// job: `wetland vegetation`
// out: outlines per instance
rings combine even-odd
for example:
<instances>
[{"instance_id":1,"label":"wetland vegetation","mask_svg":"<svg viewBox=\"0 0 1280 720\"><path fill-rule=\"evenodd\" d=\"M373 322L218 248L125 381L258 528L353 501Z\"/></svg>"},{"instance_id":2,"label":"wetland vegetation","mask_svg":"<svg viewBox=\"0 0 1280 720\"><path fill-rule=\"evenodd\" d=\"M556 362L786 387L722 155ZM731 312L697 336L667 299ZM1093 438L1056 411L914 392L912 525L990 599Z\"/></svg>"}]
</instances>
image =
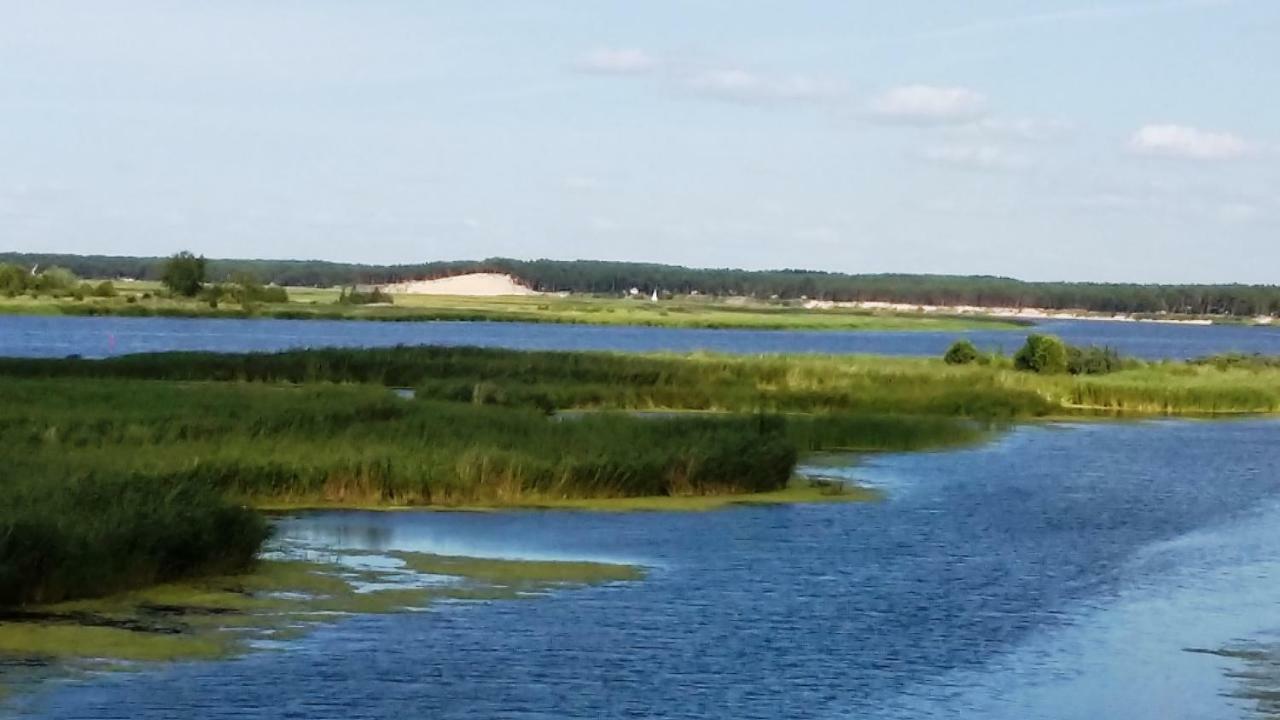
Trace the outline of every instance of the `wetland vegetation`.
<instances>
[{"instance_id":1,"label":"wetland vegetation","mask_svg":"<svg viewBox=\"0 0 1280 720\"><path fill-rule=\"evenodd\" d=\"M1011 357L962 353L964 361L873 357L645 355L402 347L364 350L314 350L264 354L165 353L104 359L0 359L0 449L8 460L0 491L0 606L11 608L0 622L0 654L39 654L48 645L114 642L136 622L150 634L136 652L139 657L223 654L229 641L200 629L297 618L262 576L283 573L296 585L310 576L275 560L253 569L268 530L257 510L326 507L425 507L429 508L552 507L607 510L704 509L735 503L863 500L869 493L795 475L797 460L805 452L925 449L976 442L1004 423L1039 418L1108 414L1136 416L1256 413L1280 410L1280 367L1267 358L1225 357L1187 363L1120 361L1100 372L1069 372L1073 359L1094 357L1094 351L1050 353L1068 365L1037 373ZM360 601L402 608L416 603L394 593ZM94 636L69 642L72 625ZM413 398L395 394L392 388L413 388ZM226 609L232 600L253 606Z\"/></svg>"}]
</instances>

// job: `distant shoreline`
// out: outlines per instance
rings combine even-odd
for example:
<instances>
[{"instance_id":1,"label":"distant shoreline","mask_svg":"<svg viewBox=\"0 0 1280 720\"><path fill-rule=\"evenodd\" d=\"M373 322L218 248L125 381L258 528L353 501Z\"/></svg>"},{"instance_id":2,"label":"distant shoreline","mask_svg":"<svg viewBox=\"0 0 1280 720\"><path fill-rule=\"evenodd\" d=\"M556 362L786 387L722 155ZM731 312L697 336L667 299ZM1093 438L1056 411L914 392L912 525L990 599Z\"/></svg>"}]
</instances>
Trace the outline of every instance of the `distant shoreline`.
<instances>
[{"instance_id":1,"label":"distant shoreline","mask_svg":"<svg viewBox=\"0 0 1280 720\"><path fill-rule=\"evenodd\" d=\"M1163 316L1149 313L1103 313L1084 310L1062 310L1043 308L925 305L913 305L902 303L874 302L840 302L811 300L804 303L805 308L817 311L839 309L874 311L905 312L923 315L940 315L954 317L982 317L990 319L1032 322L1050 320L1114 322L1146 323L1176 325L1208 326L1222 324L1268 326L1276 324L1276 319L1270 316L1243 317L1239 316L1228 316L1220 318L1174 315Z\"/></svg>"},{"instance_id":2,"label":"distant shoreline","mask_svg":"<svg viewBox=\"0 0 1280 720\"><path fill-rule=\"evenodd\" d=\"M1060 313L1088 313L1090 317L1127 313L1142 319L1206 319L1236 321L1280 317L1280 285L1217 283L1132 283L1065 281L1024 281L1009 277L896 273L846 273L796 269L748 270L729 268L697 268L642 262L494 258L381 265L314 260L208 259L207 281L223 283L239 275L252 276L264 284L322 289L344 286L446 286L465 276L508 276L525 290L550 296L568 292L576 296L620 297L626 295L672 297L698 296L766 303L772 300L803 303L807 300L898 304L904 306L979 307L996 311L1003 308L1041 308ZM160 280L167 258L0 252L0 265L11 263L22 269L62 267L82 278Z\"/></svg>"}]
</instances>

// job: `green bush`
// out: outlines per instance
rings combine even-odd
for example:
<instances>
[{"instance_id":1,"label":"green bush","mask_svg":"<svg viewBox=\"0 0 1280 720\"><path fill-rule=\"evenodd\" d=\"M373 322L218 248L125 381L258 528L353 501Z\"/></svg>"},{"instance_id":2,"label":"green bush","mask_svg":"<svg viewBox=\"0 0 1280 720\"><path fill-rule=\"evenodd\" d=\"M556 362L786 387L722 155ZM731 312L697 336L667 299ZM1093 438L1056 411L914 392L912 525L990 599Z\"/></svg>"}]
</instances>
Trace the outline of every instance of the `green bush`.
<instances>
[{"instance_id":1,"label":"green bush","mask_svg":"<svg viewBox=\"0 0 1280 720\"><path fill-rule=\"evenodd\" d=\"M194 297L199 293L204 283L206 271L206 261L204 257L198 257L187 251L182 251L169 258L164 265L161 278L164 285L174 294L187 297Z\"/></svg>"},{"instance_id":2,"label":"green bush","mask_svg":"<svg viewBox=\"0 0 1280 720\"><path fill-rule=\"evenodd\" d=\"M971 364L978 361L980 357L980 353L974 344L970 341L965 339L954 342L944 355L944 361L949 365L964 365Z\"/></svg>"},{"instance_id":3,"label":"green bush","mask_svg":"<svg viewBox=\"0 0 1280 720\"><path fill-rule=\"evenodd\" d=\"M7 263L0 263L0 293L8 297L16 297L27 290L29 273L21 267Z\"/></svg>"},{"instance_id":4,"label":"green bush","mask_svg":"<svg viewBox=\"0 0 1280 720\"><path fill-rule=\"evenodd\" d=\"M78 281L75 275L65 268L54 266L45 270L29 280L29 287L33 287L39 291L54 295L59 295L72 293L76 289Z\"/></svg>"},{"instance_id":5,"label":"green bush","mask_svg":"<svg viewBox=\"0 0 1280 720\"><path fill-rule=\"evenodd\" d=\"M1112 373L1123 369L1124 361L1116 351L1108 347L1084 347L1068 346L1067 351L1068 358L1067 363L1069 372L1074 375L1099 375Z\"/></svg>"},{"instance_id":6,"label":"green bush","mask_svg":"<svg viewBox=\"0 0 1280 720\"><path fill-rule=\"evenodd\" d=\"M341 291L337 304L348 305L391 304L393 300L392 296L379 288L375 287L367 291L362 291L353 286Z\"/></svg>"},{"instance_id":7,"label":"green bush","mask_svg":"<svg viewBox=\"0 0 1280 720\"><path fill-rule=\"evenodd\" d=\"M1062 374L1068 372L1068 349L1061 339L1052 336L1033 334L1028 337L1026 343L1014 356L1015 367L1019 370L1033 372L1040 374Z\"/></svg>"}]
</instances>

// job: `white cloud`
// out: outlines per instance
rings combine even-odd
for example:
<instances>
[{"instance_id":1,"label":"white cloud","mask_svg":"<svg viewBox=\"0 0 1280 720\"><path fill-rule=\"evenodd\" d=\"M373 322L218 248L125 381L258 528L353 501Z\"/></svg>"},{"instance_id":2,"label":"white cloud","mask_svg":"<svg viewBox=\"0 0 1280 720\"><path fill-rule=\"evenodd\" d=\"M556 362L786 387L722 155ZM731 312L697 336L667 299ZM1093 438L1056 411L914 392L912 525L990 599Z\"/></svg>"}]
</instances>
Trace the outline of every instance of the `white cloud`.
<instances>
[{"instance_id":1,"label":"white cloud","mask_svg":"<svg viewBox=\"0 0 1280 720\"><path fill-rule=\"evenodd\" d=\"M909 85L894 88L873 99L870 106L872 114L882 121L909 124L955 124L969 122L981 116L986 104L986 97L975 91L961 87L944 87L924 85Z\"/></svg>"},{"instance_id":2,"label":"white cloud","mask_svg":"<svg viewBox=\"0 0 1280 720\"><path fill-rule=\"evenodd\" d=\"M1009 151L996 145L967 145L958 144L926 148L919 154L923 159L948 166L988 171L1001 170L1019 170L1028 169L1032 164L1029 158L1021 154Z\"/></svg>"},{"instance_id":3,"label":"white cloud","mask_svg":"<svg viewBox=\"0 0 1280 720\"><path fill-rule=\"evenodd\" d=\"M836 99L845 93L841 84L805 75L791 75L779 76L763 74L736 68L725 68L693 72L684 79L687 87L696 93L715 99L751 103L820 102Z\"/></svg>"},{"instance_id":4,"label":"white cloud","mask_svg":"<svg viewBox=\"0 0 1280 720\"><path fill-rule=\"evenodd\" d=\"M661 64L655 57L642 50L631 48L602 48L589 53L579 60L577 67L583 71L603 74L626 75L644 74L656 69Z\"/></svg>"},{"instance_id":5,"label":"white cloud","mask_svg":"<svg viewBox=\"0 0 1280 720\"><path fill-rule=\"evenodd\" d=\"M1248 142L1231 133L1201 130L1193 127L1170 124L1153 124L1144 126L1134 133L1129 142L1129 146L1132 151L1142 154L1185 158L1199 160L1219 160L1240 158L1250 153L1251 147Z\"/></svg>"}]
</instances>

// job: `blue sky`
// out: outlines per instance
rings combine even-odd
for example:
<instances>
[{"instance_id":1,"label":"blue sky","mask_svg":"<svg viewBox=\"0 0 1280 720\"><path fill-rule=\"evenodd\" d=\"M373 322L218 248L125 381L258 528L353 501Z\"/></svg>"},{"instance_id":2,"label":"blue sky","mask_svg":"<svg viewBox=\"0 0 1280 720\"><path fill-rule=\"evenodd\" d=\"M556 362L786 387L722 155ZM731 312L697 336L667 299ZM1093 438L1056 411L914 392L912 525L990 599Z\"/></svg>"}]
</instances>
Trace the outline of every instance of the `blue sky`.
<instances>
[{"instance_id":1,"label":"blue sky","mask_svg":"<svg viewBox=\"0 0 1280 720\"><path fill-rule=\"evenodd\" d=\"M183 247L216 257L296 257L375 262L503 256L640 260L707 266L1012 275L1029 279L1280 282L1280 4L1273 0L811 1L323 0L0 0L0 249L160 255Z\"/></svg>"}]
</instances>

